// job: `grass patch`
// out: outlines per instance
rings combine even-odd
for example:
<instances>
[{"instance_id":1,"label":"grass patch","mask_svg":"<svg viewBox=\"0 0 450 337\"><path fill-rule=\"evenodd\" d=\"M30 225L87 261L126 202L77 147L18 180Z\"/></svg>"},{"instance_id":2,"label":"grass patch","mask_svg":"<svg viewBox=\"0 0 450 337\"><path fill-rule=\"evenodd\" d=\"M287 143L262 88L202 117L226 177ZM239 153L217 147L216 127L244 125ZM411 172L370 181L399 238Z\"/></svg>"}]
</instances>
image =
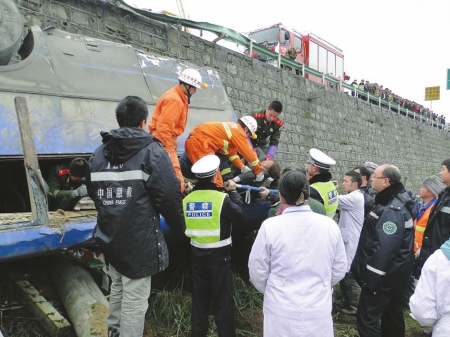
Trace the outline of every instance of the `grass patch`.
<instances>
[{"instance_id":1,"label":"grass patch","mask_svg":"<svg viewBox=\"0 0 450 337\"><path fill-rule=\"evenodd\" d=\"M179 283L177 288L170 291L163 290L156 293L151 302L152 330L155 337L189 336L191 331L191 293L186 290L186 283L187 275L184 275ZM252 310L258 310L262 309L263 297L253 286L246 284L238 275L234 275L232 280L234 290L233 299L235 310L235 314L242 318L249 323L249 313ZM210 314L208 337L213 337L217 335L213 317ZM236 332L238 336L259 336L259 335L245 329L237 327Z\"/></svg>"}]
</instances>

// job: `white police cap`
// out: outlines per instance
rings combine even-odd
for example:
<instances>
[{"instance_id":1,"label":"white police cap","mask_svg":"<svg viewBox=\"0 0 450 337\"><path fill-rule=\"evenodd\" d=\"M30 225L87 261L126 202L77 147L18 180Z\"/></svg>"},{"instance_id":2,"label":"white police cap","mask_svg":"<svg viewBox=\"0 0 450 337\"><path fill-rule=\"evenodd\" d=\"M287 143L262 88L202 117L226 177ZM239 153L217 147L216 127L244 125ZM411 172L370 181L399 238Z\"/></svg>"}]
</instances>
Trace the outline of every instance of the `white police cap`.
<instances>
[{"instance_id":1,"label":"white police cap","mask_svg":"<svg viewBox=\"0 0 450 337\"><path fill-rule=\"evenodd\" d=\"M331 166L336 164L336 161L321 151L315 148L311 148L309 152L310 158L309 156L308 162L318 167L323 169L328 170L332 167Z\"/></svg>"},{"instance_id":2,"label":"white police cap","mask_svg":"<svg viewBox=\"0 0 450 337\"><path fill-rule=\"evenodd\" d=\"M220 160L218 156L214 155L206 155L198 160L192 167L191 171L199 178L205 178L214 176L216 173L220 163Z\"/></svg>"}]
</instances>

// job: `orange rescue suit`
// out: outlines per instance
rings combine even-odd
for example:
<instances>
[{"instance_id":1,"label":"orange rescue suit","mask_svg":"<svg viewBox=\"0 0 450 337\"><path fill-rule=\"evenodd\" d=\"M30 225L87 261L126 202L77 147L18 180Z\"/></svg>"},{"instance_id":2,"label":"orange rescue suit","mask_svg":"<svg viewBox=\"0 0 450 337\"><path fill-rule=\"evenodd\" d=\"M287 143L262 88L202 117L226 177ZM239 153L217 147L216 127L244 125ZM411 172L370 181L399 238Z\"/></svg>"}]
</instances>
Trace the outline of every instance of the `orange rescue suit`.
<instances>
[{"instance_id":1,"label":"orange rescue suit","mask_svg":"<svg viewBox=\"0 0 450 337\"><path fill-rule=\"evenodd\" d=\"M414 252L415 252L422 247L422 243L425 229L426 229L427 224L431 210L435 207L432 205L425 211L419 219L420 220L414 220L415 235L414 236Z\"/></svg>"},{"instance_id":2,"label":"orange rescue suit","mask_svg":"<svg viewBox=\"0 0 450 337\"><path fill-rule=\"evenodd\" d=\"M190 161L194 163L205 155L219 153L227 155L230 161L240 170L244 165L237 153L238 151L249 164L256 175L262 173L262 167L250 143L244 130L239 124L232 122L211 122L198 125L193 129L185 143L185 150ZM219 174L216 184L218 186L222 186L223 182L222 178Z\"/></svg>"},{"instance_id":3,"label":"orange rescue suit","mask_svg":"<svg viewBox=\"0 0 450 337\"><path fill-rule=\"evenodd\" d=\"M184 132L186 125L188 113L188 99L178 84L166 92L160 97L154 110L151 121L149 124L150 133L161 141L169 155L176 174L180 181L182 192L184 189L184 180L176 151L177 147L177 137L181 135Z\"/></svg>"}]
</instances>

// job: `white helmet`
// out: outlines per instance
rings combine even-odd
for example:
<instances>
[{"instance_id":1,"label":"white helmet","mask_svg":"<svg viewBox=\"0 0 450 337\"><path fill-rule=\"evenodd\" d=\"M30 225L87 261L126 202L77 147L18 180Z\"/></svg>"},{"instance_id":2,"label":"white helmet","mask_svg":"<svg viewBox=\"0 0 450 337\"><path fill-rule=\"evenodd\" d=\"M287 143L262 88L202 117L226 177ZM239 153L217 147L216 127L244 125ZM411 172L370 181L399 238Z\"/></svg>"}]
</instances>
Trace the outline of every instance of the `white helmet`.
<instances>
[{"instance_id":1,"label":"white helmet","mask_svg":"<svg viewBox=\"0 0 450 337\"><path fill-rule=\"evenodd\" d=\"M240 119L249 130L251 132L252 136L254 136L257 130L257 123L254 117L248 116L244 116L240 118Z\"/></svg>"},{"instance_id":2,"label":"white helmet","mask_svg":"<svg viewBox=\"0 0 450 337\"><path fill-rule=\"evenodd\" d=\"M191 68L186 68L188 69L183 70L181 74L179 75L178 80L187 84L193 86L198 89L202 89L202 78L199 72L195 69Z\"/></svg>"}]
</instances>

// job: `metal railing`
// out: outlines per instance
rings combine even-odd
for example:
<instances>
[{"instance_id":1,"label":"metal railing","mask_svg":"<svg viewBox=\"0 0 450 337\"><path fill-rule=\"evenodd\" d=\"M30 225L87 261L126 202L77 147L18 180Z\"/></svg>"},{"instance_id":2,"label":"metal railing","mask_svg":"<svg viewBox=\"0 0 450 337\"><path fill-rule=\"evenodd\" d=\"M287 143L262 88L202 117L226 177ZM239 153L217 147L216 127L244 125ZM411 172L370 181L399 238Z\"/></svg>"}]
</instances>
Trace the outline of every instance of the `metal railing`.
<instances>
[{"instance_id":1,"label":"metal railing","mask_svg":"<svg viewBox=\"0 0 450 337\"><path fill-rule=\"evenodd\" d=\"M214 33L218 36L213 42L215 43L222 39L233 42L247 48L251 57L254 50L260 55L266 56L270 59L275 60L278 67L282 65L288 66L295 70L301 76L311 75L321 79L321 83L325 85L327 82L337 87L338 90L343 91L347 89L355 93L356 98L358 94L364 96L368 102L373 102L378 101L378 105L411 118L415 120L419 120L443 130L449 131L450 127L437 121L435 121L402 107L397 104L384 100L367 92L357 89L341 80L308 67L282 55L255 43L251 38L232 29L205 22L198 22L186 19L155 13L150 11L137 8L126 3L122 0L117 1L125 7L130 8L142 15L159 21L171 24L180 25L191 28L208 31Z\"/></svg>"},{"instance_id":2,"label":"metal railing","mask_svg":"<svg viewBox=\"0 0 450 337\"><path fill-rule=\"evenodd\" d=\"M450 126L437 121L405 108L400 105L381 98L363 90L358 89L347 83L328 74L322 73L317 70L308 67L282 55L250 41L248 48L250 56L254 50L259 54L270 58L277 61L277 66L281 68L281 65L288 66L295 70L297 74L301 75L303 78L307 74L321 79L321 82L324 86L327 82L337 87L341 91L347 89L354 93L354 97L363 96L363 100L400 114L403 116L408 117L414 120L418 120L442 130L450 131Z\"/></svg>"}]
</instances>

